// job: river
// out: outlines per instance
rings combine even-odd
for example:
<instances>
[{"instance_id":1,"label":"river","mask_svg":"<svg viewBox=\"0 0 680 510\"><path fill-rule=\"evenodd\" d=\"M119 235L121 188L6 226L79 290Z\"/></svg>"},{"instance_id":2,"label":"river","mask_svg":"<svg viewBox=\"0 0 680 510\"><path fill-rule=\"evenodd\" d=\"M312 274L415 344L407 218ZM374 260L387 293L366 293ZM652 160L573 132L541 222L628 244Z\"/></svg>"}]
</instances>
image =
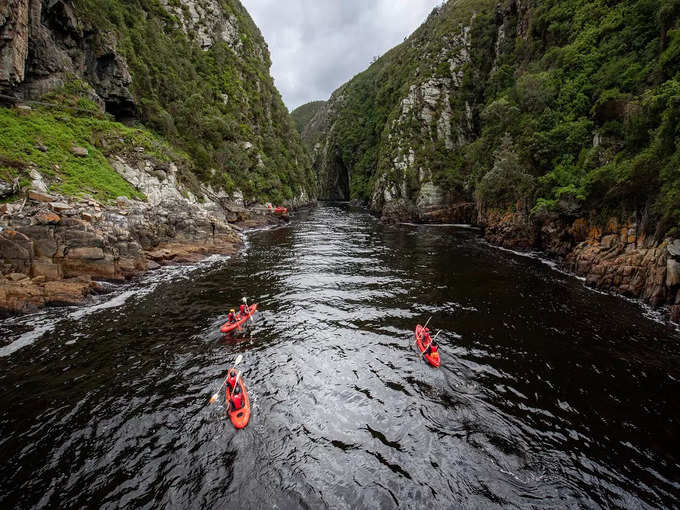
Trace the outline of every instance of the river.
<instances>
[{"instance_id":1,"label":"river","mask_svg":"<svg viewBox=\"0 0 680 510\"><path fill-rule=\"evenodd\" d=\"M639 304L588 289L581 280L559 272L543 261L487 246L474 229L451 226L383 225L365 212L345 205L324 205L301 213L288 227L248 234L246 250L229 261L218 257L194 266L166 268L120 288L87 307L57 308L0 321L0 452L0 508L424 508L680 508L680 333ZM249 427L237 432L226 418L223 398L215 405L207 403L238 353L253 411ZM244 333L226 339L218 332L228 307L237 305L243 295L260 304L255 323ZM413 328L429 319L441 345L442 365L438 370L426 364L414 347Z\"/></svg>"}]
</instances>

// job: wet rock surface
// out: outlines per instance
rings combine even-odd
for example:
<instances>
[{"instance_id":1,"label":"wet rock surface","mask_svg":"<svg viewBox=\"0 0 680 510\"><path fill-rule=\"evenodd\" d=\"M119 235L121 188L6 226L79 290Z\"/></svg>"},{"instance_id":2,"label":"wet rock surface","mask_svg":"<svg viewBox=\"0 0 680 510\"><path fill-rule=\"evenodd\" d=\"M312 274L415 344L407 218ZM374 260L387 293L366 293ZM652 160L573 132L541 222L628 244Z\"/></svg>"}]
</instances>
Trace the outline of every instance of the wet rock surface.
<instances>
[{"instance_id":1,"label":"wet rock surface","mask_svg":"<svg viewBox=\"0 0 680 510\"><path fill-rule=\"evenodd\" d=\"M668 238L659 242L652 237L644 234L634 218L624 223L612 217L604 227L583 218L568 220L559 217L532 219L523 214L492 211L486 211L478 216L478 220L485 228L485 237L491 243L511 249L524 250L540 250L560 261L565 270L586 278L587 284L595 288L638 299L654 307L668 306L671 319L680 323L680 240Z\"/></svg>"},{"instance_id":2,"label":"wet rock surface","mask_svg":"<svg viewBox=\"0 0 680 510\"><path fill-rule=\"evenodd\" d=\"M219 200L200 203L182 197L175 187L168 187L165 193L148 186L154 198L153 203L120 198L116 204L106 205L89 198L76 200L30 191L25 202L11 203L0 221L0 281L0 309L15 312L27 312L46 305L80 303L98 289L96 281L120 282L160 265L191 263L213 254L235 254L242 243L240 233L243 229L278 224L287 219L274 216L265 207L247 208L234 204L222 207Z\"/></svg>"}]
</instances>

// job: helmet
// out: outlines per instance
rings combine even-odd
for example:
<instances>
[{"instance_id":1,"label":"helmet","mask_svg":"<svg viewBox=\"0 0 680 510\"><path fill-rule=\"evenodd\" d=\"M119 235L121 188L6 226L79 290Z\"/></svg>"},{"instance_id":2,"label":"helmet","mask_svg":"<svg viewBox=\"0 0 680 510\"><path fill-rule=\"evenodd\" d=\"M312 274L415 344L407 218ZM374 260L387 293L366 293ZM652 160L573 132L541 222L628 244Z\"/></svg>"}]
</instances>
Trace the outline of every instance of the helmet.
<instances>
[{"instance_id":1,"label":"helmet","mask_svg":"<svg viewBox=\"0 0 680 510\"><path fill-rule=\"evenodd\" d=\"M229 373L229 376L232 377L236 375L236 370L233 368L232 368Z\"/></svg>"},{"instance_id":2,"label":"helmet","mask_svg":"<svg viewBox=\"0 0 680 510\"><path fill-rule=\"evenodd\" d=\"M236 311L234 309L230 309L230 313L234 313Z\"/></svg>"},{"instance_id":3,"label":"helmet","mask_svg":"<svg viewBox=\"0 0 680 510\"><path fill-rule=\"evenodd\" d=\"M430 331L428 327L425 327L423 330L424 332L428 332Z\"/></svg>"}]
</instances>

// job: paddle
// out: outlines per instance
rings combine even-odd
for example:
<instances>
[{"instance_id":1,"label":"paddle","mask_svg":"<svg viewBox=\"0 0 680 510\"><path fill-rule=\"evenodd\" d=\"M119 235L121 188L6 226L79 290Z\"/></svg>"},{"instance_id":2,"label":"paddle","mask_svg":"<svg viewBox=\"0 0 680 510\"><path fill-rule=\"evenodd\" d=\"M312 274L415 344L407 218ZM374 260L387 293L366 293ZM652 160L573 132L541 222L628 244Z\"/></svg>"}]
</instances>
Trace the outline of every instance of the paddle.
<instances>
[{"instance_id":1,"label":"paddle","mask_svg":"<svg viewBox=\"0 0 680 510\"><path fill-rule=\"evenodd\" d=\"M245 304L250 315L249 317L252 323L255 324L254 321L253 315L254 314L250 313L250 309L248 306L247 299L248 298L244 297L242 299Z\"/></svg>"},{"instance_id":2,"label":"paddle","mask_svg":"<svg viewBox=\"0 0 680 510\"><path fill-rule=\"evenodd\" d=\"M227 377L219 388L217 392L211 397L209 403L212 404L217 401L218 397L219 397L219 393L224 386L227 382L228 378L228 375ZM234 366L235 368L242 361L243 357L240 353L235 361ZM241 374L237 374L237 382L238 380L238 376Z\"/></svg>"}]
</instances>

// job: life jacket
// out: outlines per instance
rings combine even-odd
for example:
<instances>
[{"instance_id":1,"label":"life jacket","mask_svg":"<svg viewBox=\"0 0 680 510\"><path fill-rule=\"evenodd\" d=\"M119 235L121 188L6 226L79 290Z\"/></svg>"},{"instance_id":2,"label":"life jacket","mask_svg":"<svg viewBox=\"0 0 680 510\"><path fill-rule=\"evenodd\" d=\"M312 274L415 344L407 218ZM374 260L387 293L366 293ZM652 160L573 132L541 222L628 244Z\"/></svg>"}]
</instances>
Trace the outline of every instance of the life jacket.
<instances>
[{"instance_id":1,"label":"life jacket","mask_svg":"<svg viewBox=\"0 0 680 510\"><path fill-rule=\"evenodd\" d=\"M228 322L232 323L236 322L236 318L235 314L230 312L227 318Z\"/></svg>"},{"instance_id":2,"label":"life jacket","mask_svg":"<svg viewBox=\"0 0 680 510\"><path fill-rule=\"evenodd\" d=\"M227 379L227 383L232 391L234 387L236 383L236 381L237 375L236 374L232 376L230 375Z\"/></svg>"},{"instance_id":3,"label":"life jacket","mask_svg":"<svg viewBox=\"0 0 680 510\"><path fill-rule=\"evenodd\" d=\"M246 306L244 305L240 305L240 313L243 317L244 316L248 314L248 310Z\"/></svg>"},{"instance_id":4,"label":"life jacket","mask_svg":"<svg viewBox=\"0 0 680 510\"><path fill-rule=\"evenodd\" d=\"M431 351L432 353L436 353L438 350L438 345L434 344L432 344L431 347Z\"/></svg>"},{"instance_id":5,"label":"life jacket","mask_svg":"<svg viewBox=\"0 0 680 510\"><path fill-rule=\"evenodd\" d=\"M232 397L232 405L235 410L236 410L240 409L243 405L243 400L242 393L238 393L240 394L234 395Z\"/></svg>"}]
</instances>

